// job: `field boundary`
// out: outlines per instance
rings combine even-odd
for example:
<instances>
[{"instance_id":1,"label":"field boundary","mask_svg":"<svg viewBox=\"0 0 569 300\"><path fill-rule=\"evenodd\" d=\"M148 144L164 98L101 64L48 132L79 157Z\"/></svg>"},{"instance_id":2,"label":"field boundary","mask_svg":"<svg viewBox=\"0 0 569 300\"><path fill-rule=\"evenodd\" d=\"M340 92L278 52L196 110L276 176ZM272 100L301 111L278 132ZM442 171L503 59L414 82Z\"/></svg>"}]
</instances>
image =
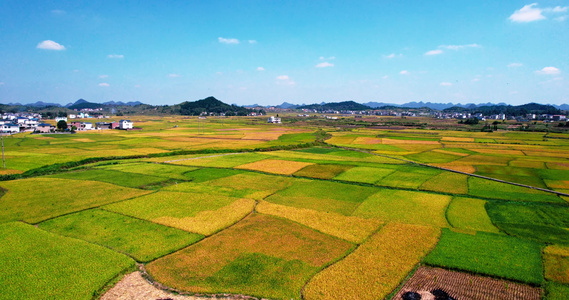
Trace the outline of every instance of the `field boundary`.
<instances>
[{"instance_id":1,"label":"field boundary","mask_svg":"<svg viewBox=\"0 0 569 300\"><path fill-rule=\"evenodd\" d=\"M398 160L413 164L427 167L451 172L479 178L508 184L537 190L555 194L557 195L569 197L569 194L557 191L526 185L518 183L512 182L485 176L449 169L437 166L433 166L428 164L416 162L414 161L401 158L393 157L368 151L362 149L340 146L330 145L328 146L339 148L346 150L356 151L382 157Z\"/></svg>"}]
</instances>

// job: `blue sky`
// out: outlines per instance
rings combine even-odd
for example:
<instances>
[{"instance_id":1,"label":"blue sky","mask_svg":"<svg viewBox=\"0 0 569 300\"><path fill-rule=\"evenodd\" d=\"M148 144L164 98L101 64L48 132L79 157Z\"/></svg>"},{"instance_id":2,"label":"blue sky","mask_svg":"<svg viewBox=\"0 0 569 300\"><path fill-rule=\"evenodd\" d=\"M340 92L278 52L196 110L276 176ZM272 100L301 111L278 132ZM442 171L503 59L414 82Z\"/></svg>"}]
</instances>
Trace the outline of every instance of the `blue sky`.
<instances>
[{"instance_id":1,"label":"blue sky","mask_svg":"<svg viewBox=\"0 0 569 300\"><path fill-rule=\"evenodd\" d=\"M65 104L81 98L94 102L117 101L139 101L150 104L173 104L213 96L227 103L248 104L312 103L345 101L402 103L416 101L465 103L504 102L515 105L531 102L556 104L569 103L569 0L557 0L534 2L511 0L503 1L247 1L39 1L1 0L0 8L0 103L45 101Z\"/></svg>"}]
</instances>

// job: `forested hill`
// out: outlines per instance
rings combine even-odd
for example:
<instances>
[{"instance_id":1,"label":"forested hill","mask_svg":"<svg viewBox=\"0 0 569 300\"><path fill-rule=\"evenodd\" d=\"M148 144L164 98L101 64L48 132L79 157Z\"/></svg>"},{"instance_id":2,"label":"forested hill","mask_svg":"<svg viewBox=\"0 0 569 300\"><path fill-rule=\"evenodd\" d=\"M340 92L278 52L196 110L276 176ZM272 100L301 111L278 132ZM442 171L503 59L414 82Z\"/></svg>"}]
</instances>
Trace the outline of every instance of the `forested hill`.
<instances>
[{"instance_id":1,"label":"forested hill","mask_svg":"<svg viewBox=\"0 0 569 300\"><path fill-rule=\"evenodd\" d=\"M473 108L452 107L443 110L443 112L460 112L477 113L481 113L485 115L502 114L510 115L515 116L522 116L528 114L561 114L561 110L558 109L550 105L545 105L534 103L527 104L516 106L506 105L488 106L484 106Z\"/></svg>"},{"instance_id":2,"label":"forested hill","mask_svg":"<svg viewBox=\"0 0 569 300\"><path fill-rule=\"evenodd\" d=\"M179 113L183 115L199 115L203 113L224 114L228 116L235 115L244 116L248 114L250 110L246 108L234 105L229 105L210 96L204 99L199 100L191 102L187 101L179 104Z\"/></svg>"},{"instance_id":3,"label":"forested hill","mask_svg":"<svg viewBox=\"0 0 569 300\"><path fill-rule=\"evenodd\" d=\"M306 105L298 107L297 109L315 109L320 111L323 110L335 110L339 111L344 110L371 110L372 108L368 106L354 102L355 101L345 101L343 102L334 103L316 104Z\"/></svg>"}]
</instances>

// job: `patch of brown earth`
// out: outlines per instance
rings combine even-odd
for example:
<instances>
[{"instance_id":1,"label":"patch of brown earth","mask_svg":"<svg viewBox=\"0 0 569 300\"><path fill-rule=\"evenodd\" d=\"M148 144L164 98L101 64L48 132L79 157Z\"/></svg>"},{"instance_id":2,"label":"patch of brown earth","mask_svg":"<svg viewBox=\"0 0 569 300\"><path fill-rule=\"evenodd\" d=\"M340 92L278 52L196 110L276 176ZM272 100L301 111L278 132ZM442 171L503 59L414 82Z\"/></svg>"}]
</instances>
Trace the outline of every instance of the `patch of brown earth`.
<instances>
[{"instance_id":1,"label":"patch of brown earth","mask_svg":"<svg viewBox=\"0 0 569 300\"><path fill-rule=\"evenodd\" d=\"M522 284L482 276L430 267L423 266L418 269L411 278L392 299L397 300L401 300L403 295L408 292L415 292L419 294L425 294L438 289L443 291L453 298L463 300L471 299L513 300L537 300L541 299L541 289Z\"/></svg>"}]
</instances>

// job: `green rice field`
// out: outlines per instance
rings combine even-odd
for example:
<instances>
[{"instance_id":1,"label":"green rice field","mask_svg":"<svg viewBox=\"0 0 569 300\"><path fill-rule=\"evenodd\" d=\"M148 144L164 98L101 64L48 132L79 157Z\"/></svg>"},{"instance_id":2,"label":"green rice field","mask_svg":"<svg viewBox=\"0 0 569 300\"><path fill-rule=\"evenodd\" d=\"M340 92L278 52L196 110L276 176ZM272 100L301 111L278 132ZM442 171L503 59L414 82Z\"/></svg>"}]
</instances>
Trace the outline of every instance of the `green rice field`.
<instances>
[{"instance_id":1,"label":"green rice field","mask_svg":"<svg viewBox=\"0 0 569 300\"><path fill-rule=\"evenodd\" d=\"M542 290L543 299L567 299L569 295L569 195L569 142L569 138L559 133L500 131L490 132L408 128L339 126L354 116L335 123L305 121L274 126L257 117L208 118L202 121L204 125L198 134L196 117L176 117L164 118L141 116L132 118L143 130L82 132L72 135L40 135L25 133L5 137L6 169L0 172L0 299L96 299L118 283L126 273L144 271L147 280L189 295L235 294L270 299L391 299L421 264L529 285ZM128 286L135 295L137 286Z\"/></svg>"}]
</instances>

